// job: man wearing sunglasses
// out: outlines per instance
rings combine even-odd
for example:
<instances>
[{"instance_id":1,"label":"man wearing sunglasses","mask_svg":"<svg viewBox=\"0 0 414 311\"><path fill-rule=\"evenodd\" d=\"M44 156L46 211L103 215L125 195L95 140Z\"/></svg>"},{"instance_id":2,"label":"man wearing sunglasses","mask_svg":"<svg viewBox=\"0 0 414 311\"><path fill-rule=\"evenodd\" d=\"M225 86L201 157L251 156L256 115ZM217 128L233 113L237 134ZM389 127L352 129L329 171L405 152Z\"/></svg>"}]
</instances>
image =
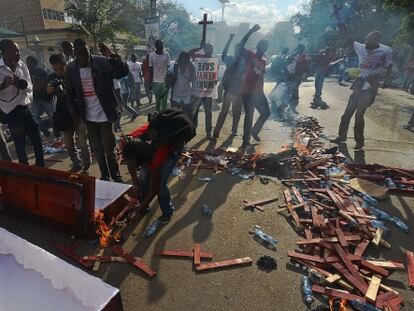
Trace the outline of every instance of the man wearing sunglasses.
<instances>
[{"instance_id":1,"label":"man wearing sunglasses","mask_svg":"<svg viewBox=\"0 0 414 311\"><path fill-rule=\"evenodd\" d=\"M3 56L0 60L0 122L8 125L14 142L19 163L24 164L28 164L28 159L26 151L26 135L28 136L33 147L37 166L44 167L44 162L43 151L38 123L37 125L28 106L29 105L33 90L32 84L27 66L20 60L20 53L18 45L11 40L5 39L0 42L0 50Z\"/></svg>"}]
</instances>

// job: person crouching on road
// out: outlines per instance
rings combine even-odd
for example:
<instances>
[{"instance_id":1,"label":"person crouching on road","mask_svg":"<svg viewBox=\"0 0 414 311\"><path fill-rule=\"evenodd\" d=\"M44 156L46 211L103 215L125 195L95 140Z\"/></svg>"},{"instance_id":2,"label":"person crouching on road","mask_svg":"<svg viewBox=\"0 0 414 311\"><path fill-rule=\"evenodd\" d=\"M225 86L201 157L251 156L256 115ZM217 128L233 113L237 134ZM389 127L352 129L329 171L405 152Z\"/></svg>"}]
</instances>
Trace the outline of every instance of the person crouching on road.
<instances>
[{"instance_id":1,"label":"person crouching on road","mask_svg":"<svg viewBox=\"0 0 414 311\"><path fill-rule=\"evenodd\" d=\"M185 143L158 145L149 143L143 138L148 136L149 122L132 131L129 136L135 139L127 141L123 147L123 157L126 162L134 184L140 194L141 200L140 199L142 211L147 211L154 197L157 196L162 214L158 219L161 223L165 224L169 222L175 210L171 200L171 195L168 186L168 181L183 149ZM139 170L139 179L137 174Z\"/></svg>"}]
</instances>

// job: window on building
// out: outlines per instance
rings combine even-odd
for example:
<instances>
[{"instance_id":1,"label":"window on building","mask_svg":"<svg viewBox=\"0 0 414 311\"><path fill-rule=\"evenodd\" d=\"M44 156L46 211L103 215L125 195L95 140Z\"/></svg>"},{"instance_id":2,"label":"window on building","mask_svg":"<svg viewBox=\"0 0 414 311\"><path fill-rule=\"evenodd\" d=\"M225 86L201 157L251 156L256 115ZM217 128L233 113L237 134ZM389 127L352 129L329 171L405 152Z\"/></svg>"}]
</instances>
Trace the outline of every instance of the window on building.
<instances>
[{"instance_id":1,"label":"window on building","mask_svg":"<svg viewBox=\"0 0 414 311\"><path fill-rule=\"evenodd\" d=\"M45 8L43 10L43 17L46 19L58 21L65 22L65 14L63 11L59 11Z\"/></svg>"}]
</instances>

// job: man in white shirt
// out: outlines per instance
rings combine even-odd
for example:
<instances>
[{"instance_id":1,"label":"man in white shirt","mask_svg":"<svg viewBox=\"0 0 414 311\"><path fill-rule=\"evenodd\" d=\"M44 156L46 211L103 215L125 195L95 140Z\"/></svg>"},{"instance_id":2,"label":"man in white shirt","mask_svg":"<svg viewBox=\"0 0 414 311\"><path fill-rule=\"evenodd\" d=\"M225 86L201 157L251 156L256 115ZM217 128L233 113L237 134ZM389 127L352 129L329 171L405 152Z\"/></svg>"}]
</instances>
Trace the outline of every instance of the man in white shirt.
<instances>
[{"instance_id":1,"label":"man in white shirt","mask_svg":"<svg viewBox=\"0 0 414 311\"><path fill-rule=\"evenodd\" d=\"M109 47L103 43L99 45L105 57L99 56L91 55L88 47L82 39L75 39L74 46L76 60L68 65L66 73L66 99L68 108L73 118L76 123L82 121L86 123L90 143L92 148L95 153L101 174L101 180L107 180L111 179L116 182L122 182L115 151L115 136L112 129L112 123L118 119L119 115L119 103L115 93L114 84L113 79L120 79L128 74L128 67L117 54L112 53Z\"/></svg>"},{"instance_id":2,"label":"man in white shirt","mask_svg":"<svg viewBox=\"0 0 414 311\"><path fill-rule=\"evenodd\" d=\"M136 102L136 107L140 106L141 95L142 75L142 71L141 66L137 61L137 55L133 54L131 56L131 60L128 64L129 69L131 73L133 80L133 87L131 87L130 97L129 99L132 105L133 106L134 106L134 102ZM128 110L129 107L124 107ZM131 111L129 112L133 114Z\"/></svg>"},{"instance_id":3,"label":"man in white shirt","mask_svg":"<svg viewBox=\"0 0 414 311\"><path fill-rule=\"evenodd\" d=\"M352 87L353 92L350 97L345 111L341 119L337 138L330 141L337 144L346 143L349 126L351 118L355 113L354 137L356 142L355 149L360 151L364 146L364 116L366 111L375 101L379 86L379 78L380 74L387 70L387 75L390 73L392 60L392 49L385 45L379 43L381 39L381 32L375 31L369 34L366 38L365 44L358 43L351 38L348 39L348 43L353 47L359 59L359 63L361 74L359 78L354 83Z\"/></svg>"},{"instance_id":4,"label":"man in white shirt","mask_svg":"<svg viewBox=\"0 0 414 311\"><path fill-rule=\"evenodd\" d=\"M44 167L43 149L40 136L39 126L35 121L31 112L28 106L33 92L33 88L28 68L20 59L20 53L18 45L11 40L5 39L0 42L0 50L4 56L0 60L0 122L8 125L10 131L14 142L19 163L24 164L29 164L26 149L26 135L28 136L33 146L36 159L36 165L40 167Z\"/></svg>"},{"instance_id":5,"label":"man in white shirt","mask_svg":"<svg viewBox=\"0 0 414 311\"><path fill-rule=\"evenodd\" d=\"M167 106L167 97L166 91L165 78L167 74L170 63L170 57L168 53L164 51L164 45L163 41L159 39L155 41L155 45L156 51L151 53L149 56L149 65L151 72L151 79L153 87L153 91L156 99L156 107L157 111L163 111Z\"/></svg>"}]
</instances>

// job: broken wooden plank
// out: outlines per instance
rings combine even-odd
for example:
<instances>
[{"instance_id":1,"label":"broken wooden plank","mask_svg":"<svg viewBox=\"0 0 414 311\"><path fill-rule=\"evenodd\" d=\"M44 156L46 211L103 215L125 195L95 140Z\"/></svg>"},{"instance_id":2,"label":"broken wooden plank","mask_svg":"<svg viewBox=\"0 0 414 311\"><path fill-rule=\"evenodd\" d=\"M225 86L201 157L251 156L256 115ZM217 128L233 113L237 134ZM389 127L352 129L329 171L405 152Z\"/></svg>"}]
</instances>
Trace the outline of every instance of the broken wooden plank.
<instances>
[{"instance_id":1,"label":"broken wooden plank","mask_svg":"<svg viewBox=\"0 0 414 311\"><path fill-rule=\"evenodd\" d=\"M380 227L378 228L377 229L375 235L372 241L373 244L377 246L379 246L380 242L382 238L383 232L384 234L384 229Z\"/></svg>"},{"instance_id":2,"label":"broken wooden plank","mask_svg":"<svg viewBox=\"0 0 414 311\"><path fill-rule=\"evenodd\" d=\"M397 297L397 295L395 293L391 292L386 292L377 296L376 305L375 303L376 308L378 308L382 309L383 307L384 302L388 301L389 300Z\"/></svg>"},{"instance_id":3,"label":"broken wooden plank","mask_svg":"<svg viewBox=\"0 0 414 311\"><path fill-rule=\"evenodd\" d=\"M127 252L123 250L120 246L114 246L111 248L114 253L126 259L130 264L139 269L145 273L149 276L152 277L156 276L157 273L150 268L147 264L142 261L136 260L136 258L131 255Z\"/></svg>"},{"instance_id":4,"label":"broken wooden plank","mask_svg":"<svg viewBox=\"0 0 414 311\"><path fill-rule=\"evenodd\" d=\"M201 255L200 257L201 249L201 245L199 243L195 243L197 244L194 244L194 265L198 266L199 265L201 264Z\"/></svg>"},{"instance_id":5,"label":"broken wooden plank","mask_svg":"<svg viewBox=\"0 0 414 311\"><path fill-rule=\"evenodd\" d=\"M377 274L381 275L383 277L387 277L389 274L389 272L385 269L381 267L375 265L371 263L364 259L361 259L360 264L361 266L366 268L372 271Z\"/></svg>"},{"instance_id":6,"label":"broken wooden plank","mask_svg":"<svg viewBox=\"0 0 414 311\"><path fill-rule=\"evenodd\" d=\"M334 297L349 300L349 301L358 300L364 302L367 300L363 297L357 295L351 294L349 292L330 288L326 288L321 286L316 285L312 285L312 290L316 293L317 293L330 297Z\"/></svg>"},{"instance_id":7,"label":"broken wooden plank","mask_svg":"<svg viewBox=\"0 0 414 311\"><path fill-rule=\"evenodd\" d=\"M328 238L316 238L307 240L307 239L300 240L296 242L299 245L314 244L318 244L321 242L333 243L337 243L338 242L338 238L336 237L330 237ZM344 236L345 241L349 242L352 241L360 241L361 239L362 238L358 235L351 235L349 236Z\"/></svg>"},{"instance_id":8,"label":"broken wooden plank","mask_svg":"<svg viewBox=\"0 0 414 311\"><path fill-rule=\"evenodd\" d=\"M102 261L98 260L94 262L93 269L92 270L96 272L98 272L100 267L101 262ZM102 256L104 255L105 249L103 248L98 251L97 256Z\"/></svg>"},{"instance_id":9,"label":"broken wooden plank","mask_svg":"<svg viewBox=\"0 0 414 311\"><path fill-rule=\"evenodd\" d=\"M82 266L88 269L90 269L93 267L93 263L83 261L82 257L75 253L74 249L75 250L77 246L67 247L62 244L58 243L57 245L56 243L56 248L60 251L65 255Z\"/></svg>"},{"instance_id":10,"label":"broken wooden plank","mask_svg":"<svg viewBox=\"0 0 414 311\"><path fill-rule=\"evenodd\" d=\"M406 253L407 265L408 283L411 288L414 288L414 253L410 251L406 250L405 255Z\"/></svg>"},{"instance_id":11,"label":"broken wooden plank","mask_svg":"<svg viewBox=\"0 0 414 311\"><path fill-rule=\"evenodd\" d=\"M305 254L294 251L289 251L288 253L288 257L296 258L301 259L308 261L322 263L326 262L325 261L324 259L318 256L307 255Z\"/></svg>"},{"instance_id":12,"label":"broken wooden plank","mask_svg":"<svg viewBox=\"0 0 414 311\"><path fill-rule=\"evenodd\" d=\"M193 258L194 256L194 251L171 250L163 250L155 253L155 255L159 256L163 256L180 257ZM213 253L207 252L200 252L200 258L203 259L212 259L213 257Z\"/></svg>"},{"instance_id":13,"label":"broken wooden plank","mask_svg":"<svg viewBox=\"0 0 414 311\"><path fill-rule=\"evenodd\" d=\"M285 198L287 205L287 207L291 215L294 220L296 225L298 228L302 228L302 226L300 222L299 217L296 212L293 208L292 199L291 194L289 190L285 190L284 193Z\"/></svg>"},{"instance_id":14,"label":"broken wooden plank","mask_svg":"<svg viewBox=\"0 0 414 311\"><path fill-rule=\"evenodd\" d=\"M247 258L234 259L216 262L209 263L203 264L196 266L196 270L199 271L203 271L212 269L216 269L220 268L233 266L240 265L245 265L250 264L254 261L249 257L245 257Z\"/></svg>"},{"instance_id":15,"label":"broken wooden plank","mask_svg":"<svg viewBox=\"0 0 414 311\"><path fill-rule=\"evenodd\" d=\"M344 233L343 233L341 228L340 228L339 224L337 224L337 228L335 230L339 243L342 247L348 247L349 245L345 238Z\"/></svg>"},{"instance_id":16,"label":"broken wooden plank","mask_svg":"<svg viewBox=\"0 0 414 311\"><path fill-rule=\"evenodd\" d=\"M382 279L379 275L373 275L369 284L368 290L367 291L365 295L365 298L370 302L374 304L377 298L378 292Z\"/></svg>"},{"instance_id":17,"label":"broken wooden plank","mask_svg":"<svg viewBox=\"0 0 414 311\"><path fill-rule=\"evenodd\" d=\"M297 199L299 203L299 204L303 204L304 208L305 211L308 212L310 211L309 206L307 206L305 201L300 193L296 187L292 187L292 191L295 196Z\"/></svg>"},{"instance_id":18,"label":"broken wooden plank","mask_svg":"<svg viewBox=\"0 0 414 311\"><path fill-rule=\"evenodd\" d=\"M358 256L362 256L366 250L370 242L369 240L362 240L357 246L355 250L354 255Z\"/></svg>"},{"instance_id":19,"label":"broken wooden plank","mask_svg":"<svg viewBox=\"0 0 414 311\"><path fill-rule=\"evenodd\" d=\"M374 264L374 265L388 269L395 270L405 270L405 265L397 261L390 261L372 260L367 260L367 262Z\"/></svg>"},{"instance_id":20,"label":"broken wooden plank","mask_svg":"<svg viewBox=\"0 0 414 311\"><path fill-rule=\"evenodd\" d=\"M380 288L385 291L395 293L393 294L399 295L399 292L392 288L383 284L382 282L380 285ZM367 276L364 275L360 273L361 277L362 277L369 282L371 281L371 277Z\"/></svg>"}]
</instances>

